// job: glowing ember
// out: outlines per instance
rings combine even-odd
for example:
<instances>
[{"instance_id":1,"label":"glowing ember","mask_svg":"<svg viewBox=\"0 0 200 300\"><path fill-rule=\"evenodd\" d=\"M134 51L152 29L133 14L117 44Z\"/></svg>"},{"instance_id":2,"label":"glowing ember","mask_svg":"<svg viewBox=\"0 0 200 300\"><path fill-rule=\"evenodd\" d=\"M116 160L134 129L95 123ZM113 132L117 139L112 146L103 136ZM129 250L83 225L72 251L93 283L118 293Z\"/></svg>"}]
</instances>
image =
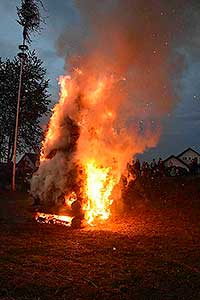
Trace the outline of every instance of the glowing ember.
<instances>
[{"instance_id":1,"label":"glowing ember","mask_svg":"<svg viewBox=\"0 0 200 300\"><path fill-rule=\"evenodd\" d=\"M40 213L38 212L35 217L36 221L40 223L52 224L56 224L60 225L69 226L71 225L72 217L66 216L61 216L52 214Z\"/></svg>"}]
</instances>

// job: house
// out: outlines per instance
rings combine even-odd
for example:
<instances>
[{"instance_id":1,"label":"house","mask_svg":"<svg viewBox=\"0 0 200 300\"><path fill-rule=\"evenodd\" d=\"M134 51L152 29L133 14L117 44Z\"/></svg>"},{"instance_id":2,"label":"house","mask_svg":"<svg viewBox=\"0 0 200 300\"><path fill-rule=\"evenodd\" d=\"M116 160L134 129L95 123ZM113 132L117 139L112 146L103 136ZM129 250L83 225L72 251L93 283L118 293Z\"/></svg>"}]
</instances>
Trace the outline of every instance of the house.
<instances>
[{"instance_id":1,"label":"house","mask_svg":"<svg viewBox=\"0 0 200 300\"><path fill-rule=\"evenodd\" d=\"M25 153L18 162L16 168L17 172L23 174L31 174L38 168L39 162L39 158L38 154L34 153Z\"/></svg>"},{"instance_id":2,"label":"house","mask_svg":"<svg viewBox=\"0 0 200 300\"><path fill-rule=\"evenodd\" d=\"M197 160L197 164L200 164L200 154L196 151L191 148L187 148L187 149L178 155L177 158L178 158L182 161L189 166L195 158Z\"/></svg>"},{"instance_id":3,"label":"house","mask_svg":"<svg viewBox=\"0 0 200 300\"><path fill-rule=\"evenodd\" d=\"M168 168L173 167L173 166L182 168L188 171L187 172L189 172L189 170L190 170L188 165L183 161L177 157L173 155L172 155L170 156L166 159L163 162L165 167Z\"/></svg>"},{"instance_id":4,"label":"house","mask_svg":"<svg viewBox=\"0 0 200 300\"><path fill-rule=\"evenodd\" d=\"M173 166L185 169L188 172L198 174L200 170L199 171L200 159L200 153L199 153L191 148L188 148L182 152L178 155L177 156L173 155L170 156L163 161L165 167L168 168ZM194 173L194 170L192 168L196 167L196 171ZM194 161L196 161L196 165L194 165Z\"/></svg>"}]
</instances>

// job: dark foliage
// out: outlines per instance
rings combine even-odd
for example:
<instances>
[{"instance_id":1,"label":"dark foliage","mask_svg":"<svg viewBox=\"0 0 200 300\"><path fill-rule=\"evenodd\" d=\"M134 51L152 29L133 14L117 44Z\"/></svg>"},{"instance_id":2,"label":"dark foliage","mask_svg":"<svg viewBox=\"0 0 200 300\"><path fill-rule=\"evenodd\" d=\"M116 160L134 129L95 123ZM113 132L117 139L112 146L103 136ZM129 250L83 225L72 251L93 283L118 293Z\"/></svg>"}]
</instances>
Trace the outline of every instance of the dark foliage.
<instances>
[{"instance_id":1,"label":"dark foliage","mask_svg":"<svg viewBox=\"0 0 200 300\"><path fill-rule=\"evenodd\" d=\"M30 35L34 32L40 32L41 28L41 24L43 21L41 17L40 11L40 7L43 7L42 1L38 0L21 0L21 6L17 7L17 11L18 17L19 17L18 22L23 28L23 42L27 41L29 44L31 41Z\"/></svg>"},{"instance_id":2,"label":"dark foliage","mask_svg":"<svg viewBox=\"0 0 200 300\"><path fill-rule=\"evenodd\" d=\"M40 118L44 115L48 113L48 106L50 102L49 97L50 96L47 90L49 81L45 78L46 71L41 60L37 58L34 51L28 54L28 58L24 63L22 82L21 99L20 108L19 123L18 146L18 153L21 153L26 150L34 151L39 147L42 134L42 130L40 126ZM20 62L17 57L12 60L8 59L5 61L0 60L0 129L1 127L0 136L0 158L8 161L12 160L13 152L14 130L15 126L17 102L17 98L19 82Z\"/></svg>"}]
</instances>

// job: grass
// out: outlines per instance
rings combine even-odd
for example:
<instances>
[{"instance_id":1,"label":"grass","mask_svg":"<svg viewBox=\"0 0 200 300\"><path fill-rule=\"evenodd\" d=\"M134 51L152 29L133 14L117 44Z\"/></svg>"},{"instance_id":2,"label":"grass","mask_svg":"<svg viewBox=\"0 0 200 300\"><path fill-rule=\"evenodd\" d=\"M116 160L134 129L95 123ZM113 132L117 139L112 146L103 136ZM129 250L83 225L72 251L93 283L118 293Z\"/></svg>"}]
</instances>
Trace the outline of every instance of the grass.
<instances>
[{"instance_id":1,"label":"grass","mask_svg":"<svg viewBox=\"0 0 200 300\"><path fill-rule=\"evenodd\" d=\"M90 227L79 230L74 230L61 226L38 224L32 219L32 212L27 194L16 194L0 192L0 300L17 300L94 299L138 299L162 299L200 299L200 243L199 210L196 205L194 209L191 204L185 209L174 207L153 207L149 204L132 211L97 228Z\"/></svg>"}]
</instances>

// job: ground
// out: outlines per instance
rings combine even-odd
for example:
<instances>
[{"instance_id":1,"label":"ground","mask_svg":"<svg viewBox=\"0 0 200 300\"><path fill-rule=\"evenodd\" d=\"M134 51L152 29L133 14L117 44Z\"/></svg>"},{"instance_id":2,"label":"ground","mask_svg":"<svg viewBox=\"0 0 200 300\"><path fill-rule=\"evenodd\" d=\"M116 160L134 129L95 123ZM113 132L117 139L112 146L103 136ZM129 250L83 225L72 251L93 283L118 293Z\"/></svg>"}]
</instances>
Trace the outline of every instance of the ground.
<instances>
[{"instance_id":1,"label":"ground","mask_svg":"<svg viewBox=\"0 0 200 300\"><path fill-rule=\"evenodd\" d=\"M200 299L200 234L199 221L200 209L196 206L189 205L186 207L156 207L148 203L134 208L130 211L97 228L84 228L80 230L73 230L66 227L55 225L37 224L32 217L32 210L27 194L0 192L0 300L19 300L92 299L138 299L164 299Z\"/></svg>"}]
</instances>

